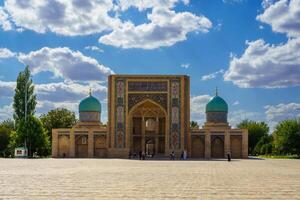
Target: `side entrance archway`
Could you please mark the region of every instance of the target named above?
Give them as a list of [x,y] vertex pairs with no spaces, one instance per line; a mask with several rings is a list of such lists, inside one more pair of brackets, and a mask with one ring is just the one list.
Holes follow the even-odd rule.
[[75,149],[76,157],[84,158],[88,157],[88,136],[86,135],[76,135],[75,140]]
[[193,136],[192,139],[192,158],[204,158],[205,154],[205,140],[204,136]]
[[224,138],[223,138],[220,136],[214,136],[216,137],[212,137],[211,146],[211,157],[214,158],[224,158]]

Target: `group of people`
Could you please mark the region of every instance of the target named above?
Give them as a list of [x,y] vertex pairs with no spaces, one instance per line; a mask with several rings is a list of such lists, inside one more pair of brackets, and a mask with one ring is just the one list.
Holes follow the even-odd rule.
[[[148,158],[152,158],[154,157],[154,153],[149,155],[148,153],[146,156],[145,152],[139,151],[138,155],[137,153],[133,153],[133,155],[130,151],[128,157],[130,159],[134,158],[138,158],[140,160],[145,160],[148,156]],[[187,160],[187,151],[185,150],[181,152],[180,160]],[[169,156],[170,160],[175,160],[176,158],[175,152],[173,151],[172,151]],[[229,151],[227,154],[227,159],[229,163],[231,160],[231,155]]]
[[147,154],[143,151],[144,152],[140,151],[139,151],[138,155],[137,153],[133,153],[129,152],[128,158],[131,159],[139,158],[137,159],[141,160],[145,160],[147,158],[152,158],[154,157],[154,153],[150,154]]
[[[185,150],[181,152],[180,160],[187,160],[187,151]],[[173,150],[170,154],[170,160],[175,160],[176,158],[175,153]]]

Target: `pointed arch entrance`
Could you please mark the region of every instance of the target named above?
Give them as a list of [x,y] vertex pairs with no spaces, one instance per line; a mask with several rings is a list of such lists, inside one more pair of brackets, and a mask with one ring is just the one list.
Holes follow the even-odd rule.
[[150,99],[147,99],[139,103],[134,106],[129,113],[130,121],[130,152],[138,154],[143,151],[146,155],[151,156],[159,154],[161,155],[165,154],[166,150],[165,151],[166,145],[166,118],[167,114],[164,108],[160,105]]

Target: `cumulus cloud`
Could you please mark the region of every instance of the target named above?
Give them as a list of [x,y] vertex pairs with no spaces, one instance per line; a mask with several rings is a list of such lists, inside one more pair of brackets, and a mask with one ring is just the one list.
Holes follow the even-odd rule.
[[273,130],[274,130],[277,123],[283,120],[289,119],[293,119],[299,117],[300,117],[300,103],[289,103],[285,104],[283,103],[279,103],[281,104],[273,105],[266,105],[264,108],[266,109],[265,113],[266,115],[266,119],[270,127],[271,132]]
[[234,4],[241,3],[242,3],[246,0],[222,0],[224,4],[225,3]]
[[223,74],[224,72],[224,70],[222,69],[220,70],[215,72],[207,75],[203,75],[201,78],[202,81],[207,81],[208,80],[215,79],[219,74]]
[[9,58],[17,56],[15,55],[17,54],[13,52],[6,48],[0,48],[0,59],[5,58]]
[[262,6],[265,10],[266,9],[271,6],[274,2],[276,0],[262,0]]
[[105,52],[103,50],[96,46],[87,46],[83,49],[88,50],[100,52],[103,53],[101,52]]
[[66,101],[70,101],[77,102],[81,100],[84,97],[88,95],[89,88],[91,88],[93,94],[102,99],[106,96],[107,91],[107,87],[100,84],[96,82],[93,82],[89,84],[85,84],[73,82],[58,82],[58,83],[36,84],[35,87],[37,95],[39,100],[44,101],[61,102]]
[[[179,2],[179,0],[153,0],[149,1],[141,0],[120,0],[117,2],[119,2],[117,6],[119,10],[125,11],[131,7],[134,7],[141,11],[151,8],[172,8],[176,5],[175,4]],[[184,4],[188,4],[190,2],[182,0]]]
[[267,120],[272,121],[278,122],[284,120],[284,119],[300,117],[300,103],[290,103],[286,104],[280,103],[282,104],[272,105],[268,105],[264,107],[266,109],[265,114],[266,114]]
[[13,29],[11,22],[9,20],[9,16],[4,10],[1,6],[0,8],[0,25],[4,31],[8,31]]
[[240,104],[239,101],[235,101],[232,105],[234,105],[235,106]]
[[[0,22],[4,30],[8,30],[12,29],[12,23],[16,31],[26,29],[41,33],[51,32],[62,35],[69,36],[88,35],[98,33],[105,33],[99,38],[99,42],[109,45],[125,48],[135,48],[152,49],[164,46],[170,46],[178,42],[186,40],[187,34],[191,32],[207,32],[212,27],[210,20],[203,16],[197,16],[189,12],[181,12],[177,13],[173,10],[176,4],[181,3],[185,5],[189,5],[189,0],[155,0],[151,1],[137,0],[105,0],[101,1],[97,0],[92,0],[88,1],[82,0],[74,0],[70,1],[58,0],[47,0],[43,1],[37,0],[4,0],[4,7],[0,7]],[[122,15],[131,7],[137,8],[139,12],[143,12],[150,8],[152,13],[148,13],[147,18],[150,22],[138,25],[136,25],[131,21],[126,21],[122,19]]]
[[74,102],[66,101],[60,102],[42,101],[38,101],[36,107],[36,114],[39,115],[46,113],[53,109],[62,108],[68,109],[69,110],[73,112],[78,116],[78,108],[79,102]]
[[90,57],[84,56],[81,52],[77,51],[73,51],[67,47],[59,48],[53,48],[43,47],[45,48],[25,54],[21,53],[18,57],[19,61],[25,64],[30,66],[33,74],[36,74],[45,71],[49,71],[53,73],[57,77],[61,77],[67,80],[80,81],[106,81],[106,77],[114,72],[109,68],[99,64],[97,60]]
[[263,114],[258,112],[249,111],[249,110],[240,109],[238,110],[229,111],[228,116],[228,122],[229,122],[231,126],[236,127],[238,124],[244,120],[248,119],[249,120],[260,121],[264,121],[265,118]]
[[0,121],[1,121],[12,118],[13,111],[13,107],[12,104],[10,105],[5,105],[2,107],[0,107]]
[[274,3],[273,2],[269,0],[269,1],[266,0],[262,2],[266,9],[265,10],[262,14],[257,16],[257,19],[262,22],[271,25],[273,31],[275,32],[286,33],[288,36],[293,37],[299,37],[300,35],[300,1],[298,0],[281,0]]
[[109,15],[114,6],[111,0],[101,0],[103,1],[93,0],[88,1],[82,0],[74,0],[70,1],[56,0],[47,0],[43,1],[37,0],[6,0],[4,3],[4,8],[11,18],[11,21],[18,27],[35,31],[35,32],[42,33],[49,31],[59,34],[68,36],[83,35],[87,35],[112,30],[114,26],[118,26],[120,24],[120,20]]
[[224,79],[227,81],[232,81],[236,85],[243,88],[261,87],[262,88],[279,88],[293,86],[300,86],[300,38],[288,40],[286,44],[274,45],[266,44],[264,40],[260,39],[252,42],[247,42],[248,47],[246,49],[244,53],[241,57],[233,57],[230,62],[229,68],[224,75]]
[[[34,76],[43,71],[52,72],[56,77],[60,77],[64,80],[60,82],[52,82],[40,84],[40,83],[35,84],[35,92],[37,96],[37,115],[47,112],[51,109],[64,107],[76,112],[77,112],[80,100],[87,96],[91,87],[93,95],[101,101],[107,97],[107,85],[106,81],[109,74],[113,73],[111,69],[98,63],[98,61],[90,57],[84,56],[80,51],[73,51],[68,48],[51,48],[45,47],[39,50],[30,52],[28,54],[20,53],[16,54],[19,61],[30,66]],[[0,80],[0,98],[12,98],[16,84],[15,82],[3,81]],[[0,119],[11,117],[11,113],[7,112],[9,105],[4,105],[0,110],[4,114],[0,115]],[[5,50],[6,54],[11,51]]]
[[[40,84],[35,84],[35,93],[37,96],[37,104],[36,111],[37,115],[48,112],[52,109],[59,108],[66,108],[72,111],[74,111],[77,115],[78,111],[78,105],[81,100],[88,95],[88,92],[91,87],[92,91],[92,94],[97,98],[103,103],[107,96],[107,87],[97,82],[91,82],[86,84],[73,82],[69,81],[54,83]],[[10,82],[0,81],[0,98],[12,98],[14,94],[14,91],[16,84],[15,82]],[[13,110],[11,105],[4,105],[0,110],[0,120],[12,117]]]
[[154,49],[160,47],[164,47],[171,46],[178,42],[186,40],[187,34],[194,31],[203,32],[207,32],[212,25],[208,18],[201,16],[197,16],[189,12],[183,12],[177,13],[172,10],[164,8],[159,8],[153,7],[152,12],[146,16],[150,22],[139,25],[135,25],[129,21],[116,28],[110,33],[99,38],[99,42],[108,45],[124,48],[133,48]]
[[16,84],[15,82],[1,81],[0,79],[0,99],[3,98],[9,98],[13,96],[11,95],[13,95]]
[[205,121],[205,109],[206,105],[212,97],[213,96],[207,95],[197,95],[199,96],[195,96],[191,97],[190,102],[190,106],[191,120],[196,121],[200,124],[198,125],[203,125],[203,124]]
[[271,0],[263,0],[262,5],[265,10],[263,13],[257,16],[257,20],[267,24],[271,25],[273,31],[276,32],[285,33],[289,38],[286,43],[282,44],[274,45],[266,43],[262,38],[251,42],[245,42],[248,46],[243,54],[239,57],[233,56],[230,61],[229,68],[224,75],[224,79],[227,81],[231,81],[236,85],[243,88],[259,87],[262,88],[279,88],[295,86],[300,86],[300,58],[299,60],[300,52],[300,1],[296,0],[281,0],[277,1]]
[[188,63],[184,63],[180,65],[181,67],[186,69],[189,68],[190,64]]

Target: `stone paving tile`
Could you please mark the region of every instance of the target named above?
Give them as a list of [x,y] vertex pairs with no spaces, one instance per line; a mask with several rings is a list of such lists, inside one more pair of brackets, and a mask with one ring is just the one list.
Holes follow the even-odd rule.
[[148,161],[113,159],[0,159],[0,200],[5,199],[24,199],[29,200],[36,199],[40,200],[63,199],[182,199],[300,199],[300,160],[235,160],[229,163],[223,160],[200,161]]

